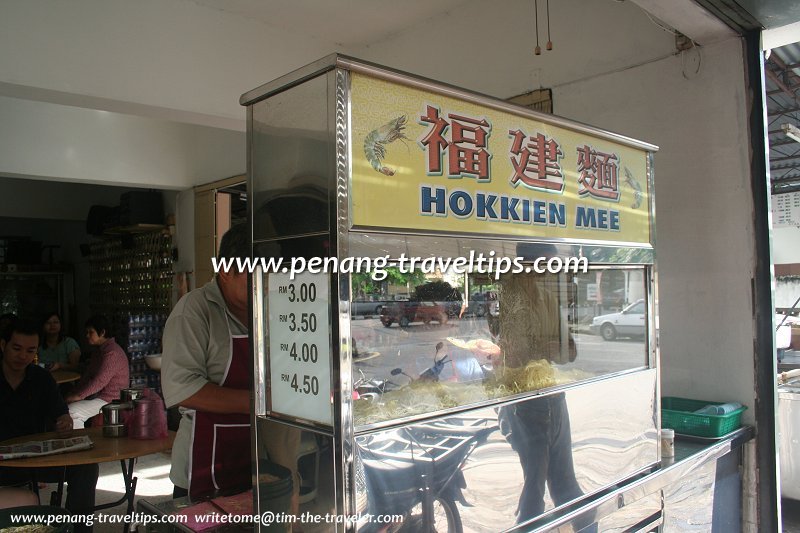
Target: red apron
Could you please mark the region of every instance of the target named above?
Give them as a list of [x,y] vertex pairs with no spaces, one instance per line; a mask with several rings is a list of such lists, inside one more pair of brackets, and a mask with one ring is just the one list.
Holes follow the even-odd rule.
[[[246,489],[252,484],[251,471],[251,439],[249,414],[218,414],[195,411],[189,477],[189,494],[192,499],[202,498],[233,489]],[[250,350],[248,337],[231,335],[231,357],[228,362],[228,368],[219,386],[237,389],[249,389],[252,369],[250,365]]]

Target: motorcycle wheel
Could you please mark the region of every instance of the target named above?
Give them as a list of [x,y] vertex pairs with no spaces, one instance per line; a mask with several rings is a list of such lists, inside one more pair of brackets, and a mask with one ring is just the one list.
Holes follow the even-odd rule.
[[431,533],[463,533],[463,528],[458,509],[456,503],[452,499],[439,496],[433,501],[433,524],[431,524]]
[[432,515],[433,519],[431,524],[426,524],[423,517],[422,504],[418,504],[405,515],[404,521],[397,533],[463,533],[463,527],[455,501],[447,497],[438,496],[433,503]]

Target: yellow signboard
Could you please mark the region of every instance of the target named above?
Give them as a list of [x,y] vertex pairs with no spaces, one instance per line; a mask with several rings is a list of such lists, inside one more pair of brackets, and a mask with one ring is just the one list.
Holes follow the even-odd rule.
[[350,194],[352,222],[355,227],[518,237],[532,237],[650,244],[649,192],[647,178],[647,152],[621,143],[435,93],[393,83],[358,73],[351,73],[352,177]]

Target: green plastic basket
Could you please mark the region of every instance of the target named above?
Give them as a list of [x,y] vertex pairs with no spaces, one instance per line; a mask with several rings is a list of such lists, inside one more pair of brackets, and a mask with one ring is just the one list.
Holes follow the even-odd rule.
[[661,406],[662,422],[662,427],[674,429],[676,433],[681,434],[712,438],[721,437],[740,427],[742,413],[746,410],[744,406],[730,413],[722,415],[700,414],[694,412],[708,405],[720,405],[724,402],[715,402],[674,397],[663,397]]

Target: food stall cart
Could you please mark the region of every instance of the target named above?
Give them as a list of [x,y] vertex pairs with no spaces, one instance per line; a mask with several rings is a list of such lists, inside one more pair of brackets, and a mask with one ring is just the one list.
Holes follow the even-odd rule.
[[[335,54],[242,95],[248,118],[248,180],[254,256],[284,262],[257,268],[252,281],[252,334],[254,346],[254,499],[257,509],[265,508],[261,473],[266,421],[303,428],[303,450],[313,449],[314,468],[302,473],[301,500],[311,493],[319,508],[343,518],[320,531],[491,531],[548,529],[569,522],[575,531],[603,524],[649,531],[663,522],[664,492],[649,478],[661,467],[654,238],[653,161],[655,146],[474,93]],[[384,306],[379,317],[360,318],[351,308],[368,259],[376,278],[413,279],[407,270],[413,257],[426,272],[426,281],[458,286],[463,302],[460,312],[444,302],[411,295],[411,301]],[[493,300],[486,314],[465,313],[473,285],[490,286]],[[633,498],[628,491],[635,480],[649,480],[650,491]],[[595,316],[617,316],[612,322],[591,324]],[[670,483],[681,477],[672,469]]]

